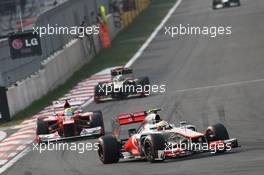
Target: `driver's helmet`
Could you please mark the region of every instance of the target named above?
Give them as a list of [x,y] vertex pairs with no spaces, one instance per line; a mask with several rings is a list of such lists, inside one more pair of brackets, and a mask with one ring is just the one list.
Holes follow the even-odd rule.
[[74,116],[73,115],[74,112],[72,108],[66,108],[64,111],[64,115],[68,117]]
[[123,75],[116,75],[118,76],[114,77],[114,81],[119,82],[119,81],[123,81],[124,79]]
[[150,113],[152,114],[147,115],[147,117],[146,117],[144,122],[146,123],[144,124],[155,124],[161,121],[161,119],[159,115],[154,113]]

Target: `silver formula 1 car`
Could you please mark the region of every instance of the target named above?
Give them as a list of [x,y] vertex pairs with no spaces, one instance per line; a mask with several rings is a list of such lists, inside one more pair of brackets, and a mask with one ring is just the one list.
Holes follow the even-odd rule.
[[218,9],[222,8],[231,7],[239,6],[241,5],[240,0],[213,0],[212,8],[214,9]]
[[98,103],[105,100],[114,99],[124,99],[133,96],[139,96],[144,97],[148,95],[149,95],[150,84],[149,79],[148,77],[135,78],[133,75],[133,70],[130,68],[126,68],[121,66],[111,70],[111,79],[110,81],[100,82],[95,86],[94,96],[94,100],[97,104]]
[[158,110],[153,110],[149,111],[142,111],[118,115],[114,123],[113,135],[109,135],[99,138],[99,144],[98,155],[103,164],[117,163],[121,159],[127,160],[146,159],[151,162],[159,161],[163,161],[166,159],[192,155],[196,153],[210,152],[213,153],[223,153],[234,148],[238,147],[238,142],[236,138],[230,138],[227,130],[224,125],[219,123],[208,127],[204,133],[197,131],[195,126],[187,124],[186,122],[181,122],[178,127],[161,119],[157,113]]

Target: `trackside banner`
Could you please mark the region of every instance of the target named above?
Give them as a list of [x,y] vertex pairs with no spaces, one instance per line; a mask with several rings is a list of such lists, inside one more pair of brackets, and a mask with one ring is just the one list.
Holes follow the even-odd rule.
[[25,32],[21,32],[13,34],[9,36],[9,40],[10,54],[12,59],[16,59],[29,57],[37,55],[41,55],[42,53],[40,38],[38,34],[34,34],[33,31],[29,31]]

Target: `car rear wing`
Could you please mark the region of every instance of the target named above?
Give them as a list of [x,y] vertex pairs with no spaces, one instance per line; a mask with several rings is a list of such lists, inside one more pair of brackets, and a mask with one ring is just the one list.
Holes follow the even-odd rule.
[[126,114],[122,114],[118,115],[118,121],[119,125],[125,125],[141,122],[143,122],[147,114],[145,111],[140,111],[142,112],[135,112]]
[[133,69],[129,68],[121,67],[117,67],[119,68],[112,69],[111,72],[111,76],[113,77],[118,75],[122,75],[131,74],[133,73]]

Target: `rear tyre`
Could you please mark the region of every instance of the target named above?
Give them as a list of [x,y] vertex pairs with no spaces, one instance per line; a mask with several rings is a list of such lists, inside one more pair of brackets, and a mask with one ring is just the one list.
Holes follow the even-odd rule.
[[138,85],[142,86],[143,90],[143,92],[141,92],[141,96],[144,97],[145,97],[150,94],[150,86],[149,88],[150,82],[148,77],[141,77],[143,78],[139,78],[138,81],[137,85]]
[[104,82],[102,82],[98,83],[95,87],[94,92],[94,102],[96,103],[100,103],[100,101],[101,103],[100,98],[106,96],[107,88],[107,87]]
[[103,115],[101,111],[93,111],[93,114],[91,118],[91,127],[101,127],[101,134],[97,136],[99,136],[99,137],[105,134],[104,126]]
[[101,102],[100,99],[100,97],[96,96],[94,96],[94,102],[97,104]]
[[102,163],[107,164],[117,163],[119,161],[120,155],[120,145],[116,138],[113,136],[107,135],[109,136],[104,136],[100,138],[99,139],[99,145],[98,153],[99,157],[102,162]]
[[47,122],[42,119],[38,118],[37,121],[37,125],[36,134],[38,135],[42,135],[49,134],[48,122]]
[[213,1],[212,5],[212,9],[216,10],[214,9],[216,9],[216,5],[217,5],[215,1]]
[[163,161],[164,159],[164,157],[160,158],[162,159],[156,160],[159,158],[158,151],[159,150],[164,150],[165,148],[165,140],[163,136],[159,134],[151,134],[146,137],[144,144],[144,151],[146,158],[149,162]]
[[100,87],[102,85],[100,83],[95,86],[94,95],[94,102],[96,103],[100,103],[100,96],[103,94],[99,91],[101,90],[102,91]]
[[120,100],[126,99],[129,95],[130,93],[128,88],[126,88],[130,86],[131,85],[127,82],[126,81],[123,85],[122,90],[119,92],[115,93],[116,98]]
[[240,6],[241,4],[240,0],[237,0],[237,5]]

